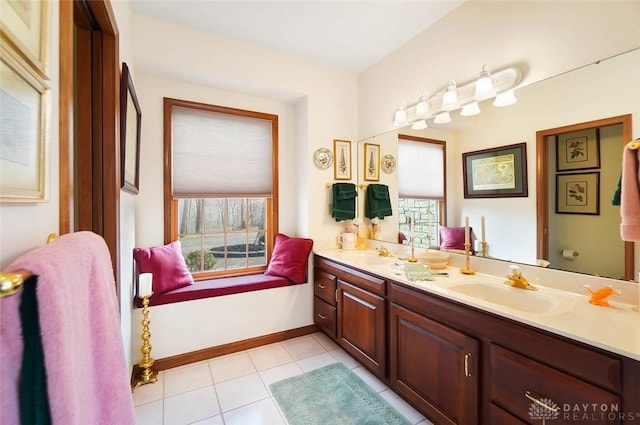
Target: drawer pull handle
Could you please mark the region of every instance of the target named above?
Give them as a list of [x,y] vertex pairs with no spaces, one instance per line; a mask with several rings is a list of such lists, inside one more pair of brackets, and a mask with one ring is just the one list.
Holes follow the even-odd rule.
[[466,377],[470,377],[472,376],[469,369],[469,358],[470,358],[472,354],[471,353],[467,353],[464,357],[464,369],[465,375]]
[[543,407],[548,410],[556,413],[560,411],[560,407],[553,407],[543,402],[531,395],[529,391],[526,391],[524,395],[528,399],[538,405]]
[[317,314],[317,315],[320,319],[325,320],[328,318],[324,315],[320,313]]
[[326,286],[322,285],[323,284],[318,284],[318,288],[321,289],[326,289]]

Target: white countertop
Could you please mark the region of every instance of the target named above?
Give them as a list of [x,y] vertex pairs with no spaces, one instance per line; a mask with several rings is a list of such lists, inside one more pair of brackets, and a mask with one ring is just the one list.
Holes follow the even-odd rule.
[[[505,277],[479,273],[467,275],[461,273],[459,268],[450,266],[442,270],[434,270],[434,272],[448,272],[449,276],[434,276],[435,281],[409,281],[403,271],[404,261],[391,257],[380,257],[375,250],[361,251],[357,250],[349,251],[337,249],[315,250],[316,255],[408,285],[422,291],[437,295],[525,324],[640,361],[640,312],[635,305],[615,302],[614,297],[610,298],[610,307],[601,307],[590,304],[588,295],[553,288],[538,282],[528,281],[539,288],[537,292],[504,286]],[[513,304],[509,306],[510,302],[492,302],[461,292],[467,283],[467,289],[473,290],[472,286],[487,286],[493,293],[512,295],[507,291],[513,291]],[[542,301],[545,312],[535,313],[537,301]]]

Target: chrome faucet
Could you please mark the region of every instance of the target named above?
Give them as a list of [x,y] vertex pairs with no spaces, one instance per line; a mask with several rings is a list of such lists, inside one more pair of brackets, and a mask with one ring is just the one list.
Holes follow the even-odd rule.
[[534,286],[530,285],[526,278],[522,275],[520,271],[520,267],[516,265],[510,265],[511,274],[507,276],[508,280],[503,283],[513,287],[518,288],[535,291],[539,289]]

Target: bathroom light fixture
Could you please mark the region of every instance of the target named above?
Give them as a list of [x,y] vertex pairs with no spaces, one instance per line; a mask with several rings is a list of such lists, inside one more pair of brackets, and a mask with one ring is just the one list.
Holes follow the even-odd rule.
[[407,125],[408,121],[407,120],[407,115],[406,106],[404,101],[402,101],[400,105],[398,107],[395,113],[393,125],[397,127],[403,126]]
[[478,101],[493,97],[497,94],[496,93],[493,86],[493,82],[487,65],[485,64],[480,72],[476,81],[475,89],[474,100]]
[[465,116],[471,116],[479,114],[481,111],[480,109],[477,101],[473,101],[473,102],[467,104],[463,106],[461,110],[460,115]]
[[416,117],[422,118],[426,118],[428,114],[429,110],[429,107],[428,96],[426,92],[423,92],[417,103],[416,108]]
[[494,100],[493,105],[499,107],[508,106],[517,103],[517,98],[516,98],[513,90],[508,90],[498,94]]
[[461,106],[458,102],[458,97],[456,84],[454,80],[450,80],[442,98],[442,104],[441,109],[447,111],[451,111],[459,108]]
[[427,123],[425,119],[420,119],[415,121],[414,121],[411,128],[414,130],[420,130],[425,129],[428,127]]
[[514,67],[505,68],[491,73],[487,65],[483,65],[482,69],[474,80],[458,86],[454,80],[450,80],[446,86],[438,91],[434,91],[429,97],[426,91],[422,92],[417,102],[408,105],[403,101],[395,111],[393,125],[398,128],[409,124],[420,127],[424,124],[418,121],[432,119],[435,124],[445,124],[451,122],[450,112],[460,109],[460,116],[469,116],[478,114],[480,110],[479,102],[495,96],[494,106],[509,106],[517,101],[513,91],[522,80],[523,74],[520,68]]
[[448,111],[443,111],[435,116],[434,123],[439,124],[443,124],[451,122],[451,118],[450,115]]

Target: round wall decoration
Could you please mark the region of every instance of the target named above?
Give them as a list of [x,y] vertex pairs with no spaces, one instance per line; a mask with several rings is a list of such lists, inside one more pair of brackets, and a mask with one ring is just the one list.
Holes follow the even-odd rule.
[[388,174],[392,173],[395,170],[396,166],[396,159],[392,156],[394,155],[387,154],[382,158],[381,165],[382,171]]
[[333,157],[332,152],[325,148],[320,148],[315,151],[314,156],[314,162],[317,168],[324,170],[332,166],[333,164]]

